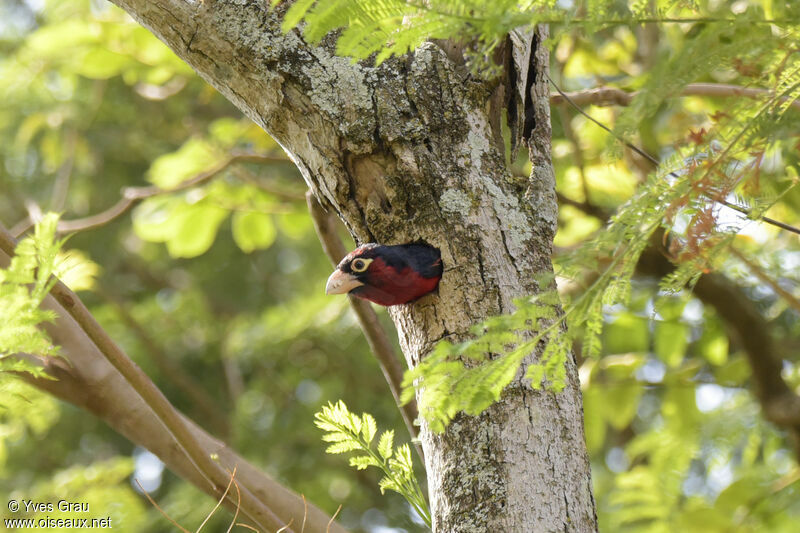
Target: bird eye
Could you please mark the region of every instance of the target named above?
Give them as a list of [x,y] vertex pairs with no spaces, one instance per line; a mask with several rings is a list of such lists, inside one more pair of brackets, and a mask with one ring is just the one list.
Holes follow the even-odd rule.
[[366,260],[358,258],[351,262],[351,269],[355,272],[364,272],[370,264],[372,260]]

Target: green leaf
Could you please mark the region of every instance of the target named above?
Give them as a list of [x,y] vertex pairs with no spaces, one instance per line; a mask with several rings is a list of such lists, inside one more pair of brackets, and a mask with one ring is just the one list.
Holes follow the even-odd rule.
[[73,55],[76,49],[80,50],[83,46],[97,42],[96,32],[92,32],[90,21],[72,19],[57,23],[52,23],[43,27],[32,34],[26,41],[26,49],[40,58],[52,58],[61,57],[66,54]]
[[395,454],[395,458],[390,461],[390,464],[399,465],[404,472],[409,473],[413,473],[413,465],[409,443],[404,443],[396,448]]
[[172,257],[181,257],[185,258],[198,256],[207,251],[212,245],[219,227],[228,214],[227,210],[211,205],[196,205],[187,207],[176,214],[176,232],[167,242],[167,249]]
[[671,368],[677,368],[681,363],[685,354],[689,339],[689,327],[685,324],[675,321],[657,321],[655,326],[654,339],[654,347],[656,355]]
[[603,391],[595,387],[589,387],[583,394],[585,430],[586,440],[587,447],[590,453],[595,453],[602,449],[606,435],[606,421],[603,415]]
[[207,251],[213,243],[220,225],[228,215],[228,211],[204,201],[189,205],[180,197],[155,197],[144,202],[134,210],[134,230],[141,239],[156,242],[165,242],[171,257],[195,257]]
[[323,441],[332,442],[340,442],[346,440],[352,440],[352,436],[346,433],[336,431],[336,426],[327,424],[323,424],[317,423],[317,427],[324,429],[328,429],[332,431],[331,433],[326,433],[322,438]]
[[374,466],[379,467],[380,463],[371,456],[358,456],[349,458],[349,465],[355,467],[359,470],[363,470],[370,466]]
[[381,456],[385,460],[391,458],[393,452],[394,430],[387,430],[380,437],[377,449]]
[[41,375],[41,370],[32,369],[27,363],[18,363],[15,359],[2,357],[10,354],[26,353],[44,356],[58,355],[58,349],[39,326],[43,323],[54,320],[56,313],[39,307],[56,281],[51,275],[56,271],[57,256],[62,242],[55,239],[58,216],[52,213],[46,215],[36,226],[33,236],[27,237],[18,243],[8,268],[0,270],[0,350],[1,370],[31,371],[34,375]]
[[362,448],[360,444],[354,440],[346,440],[331,445],[326,448],[326,453],[333,454],[339,454],[355,450]]
[[241,250],[246,253],[250,253],[257,249],[266,249],[270,247],[276,238],[277,232],[271,216],[265,213],[247,212],[234,212],[232,219],[232,232],[234,240]]
[[361,432],[364,439],[367,443],[369,445],[372,441],[377,430],[377,425],[375,419],[371,415],[367,413],[362,413],[362,423]]
[[717,366],[723,365],[728,361],[729,349],[729,339],[716,317],[706,314],[706,319],[701,337],[697,343],[697,349],[699,354],[711,364]]
[[191,178],[220,164],[223,159],[212,146],[202,139],[194,138],[185,142],[181,148],[172,153],[166,154],[154,160],[147,174],[149,181],[162,188],[169,189]]
[[715,508],[711,508],[705,506],[695,509],[689,509],[683,512],[679,517],[676,527],[677,530],[687,533],[706,533],[712,531],[727,531],[736,530],[736,526],[733,522],[734,512],[725,512]]
[[251,121],[229,117],[225,117],[214,121],[209,127],[209,133],[215,142],[228,147],[233,147],[240,141],[247,131],[253,124]]
[[55,274],[64,284],[74,291],[79,291],[90,290],[94,287],[96,278],[100,272],[100,266],[87,257],[84,253],[78,250],[70,250],[65,253],[59,254]]
[[289,213],[277,216],[278,225],[282,234],[292,239],[299,241],[305,238],[314,232],[310,217],[305,213]]
[[615,354],[631,352],[644,352],[648,350],[649,346],[649,331],[647,319],[628,312],[623,312],[614,316],[612,322],[606,325],[603,336],[605,349],[608,353]]
[[80,64],[77,69],[77,73],[92,79],[101,79],[105,80],[118,75],[131,63],[131,58],[125,55],[119,54],[102,47],[97,47],[91,49],[84,55]]
[[379,487],[382,495],[387,490],[391,490],[402,494],[402,488],[397,484],[395,480],[385,475],[379,482]]
[[349,464],[359,470],[372,466],[380,468],[386,475],[380,482],[381,493],[388,488],[401,494],[420,514],[425,522],[430,526],[430,514],[414,473],[409,444],[400,445],[393,454],[394,430],[385,431],[381,436],[378,445],[378,455],[373,451],[371,444],[377,431],[377,425],[373,416],[364,412],[360,417],[350,412],[344,402],[340,400],[335,404],[330,403],[315,414],[315,425],[328,432],[322,437],[325,442],[335,442],[325,451],[334,454],[356,451],[361,452],[349,459]]
[[[23,372],[28,374],[35,378],[53,380],[57,379],[46,372],[44,367],[24,359],[18,359],[12,356],[8,356],[4,357],[0,356],[0,373],[8,372],[18,374]],[[0,408],[2,405],[0,402]]]
[[715,506],[721,511],[730,515],[735,513],[738,509],[748,506],[754,498],[763,497],[770,497],[769,484],[765,483],[763,479],[759,479],[754,476],[747,476],[732,483],[721,492],[717,498]]
[[751,369],[746,359],[740,356],[733,359],[714,369],[714,375],[718,383],[726,385],[739,385],[744,383],[751,377]]
[[616,384],[606,387],[603,394],[603,405],[602,409],[604,418],[615,428],[619,430],[626,428],[629,425],[636,413],[640,399],[644,390],[640,384]]
[[183,203],[182,199],[175,196],[165,195],[148,199],[139,204],[134,210],[132,220],[135,234],[144,241],[155,242],[167,242],[176,231],[176,223],[173,214]]

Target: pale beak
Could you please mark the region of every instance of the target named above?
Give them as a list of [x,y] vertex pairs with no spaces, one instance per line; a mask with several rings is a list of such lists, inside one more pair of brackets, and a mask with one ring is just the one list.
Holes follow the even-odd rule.
[[365,285],[357,279],[354,275],[345,272],[341,270],[337,269],[331,275],[328,279],[325,290],[326,294],[345,294],[357,287]]

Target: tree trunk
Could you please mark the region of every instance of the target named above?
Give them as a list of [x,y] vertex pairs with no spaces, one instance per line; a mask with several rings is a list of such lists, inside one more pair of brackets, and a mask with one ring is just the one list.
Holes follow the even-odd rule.
[[[418,363],[441,338],[464,339],[471,326],[492,315],[512,312],[514,298],[539,291],[533,275],[552,270],[550,255],[556,223],[554,180],[550,157],[550,127],[546,80],[547,52],[540,45],[544,30],[533,41],[530,70],[522,80],[525,123],[534,166],[529,180],[511,176],[497,142],[496,85],[472,77],[436,44],[427,43],[410,55],[376,66],[334,56],[331,41],[315,48],[305,43],[296,31],[282,35],[279,22],[286,5],[268,12],[263,1],[113,0],[154,33],[283,146],[322,205],[337,212],[357,241],[391,244],[422,240],[441,249],[445,271],[437,294],[391,310],[409,366]],[[558,394],[534,390],[520,378],[511,384],[499,402],[478,417],[458,415],[443,434],[433,434],[423,422],[421,437],[424,449],[435,532],[595,531],[596,525],[589,467],[583,436],[581,400],[574,360],[568,361],[566,390]]]

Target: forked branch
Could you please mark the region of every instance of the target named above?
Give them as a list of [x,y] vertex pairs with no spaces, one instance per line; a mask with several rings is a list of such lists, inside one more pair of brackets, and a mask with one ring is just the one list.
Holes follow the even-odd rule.
[[[56,361],[45,361],[46,368],[57,380],[38,380],[32,377],[26,378],[38,387],[97,414],[123,435],[153,451],[181,475],[208,493],[218,497],[223,494],[231,476],[223,466],[237,467],[242,474],[240,480],[249,479],[251,483],[241,483],[241,503],[229,493],[225,504],[232,509],[239,508],[248,521],[264,531],[273,531],[285,525],[288,520],[280,518],[298,516],[300,498],[271,480],[185,418],[175,409],[141,369],[131,361],[101,327],[76,295],[59,281],[44,304],[59,316],[55,324],[45,326],[55,341],[64,348],[71,364],[59,366]],[[0,226],[0,260],[6,262],[14,253],[16,242],[4,227]],[[314,507],[311,517],[323,528],[330,518]],[[332,531],[343,533],[343,529],[335,523]]]

